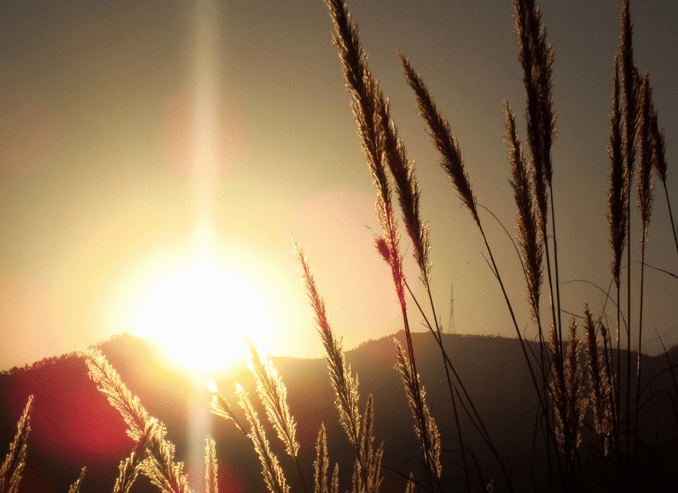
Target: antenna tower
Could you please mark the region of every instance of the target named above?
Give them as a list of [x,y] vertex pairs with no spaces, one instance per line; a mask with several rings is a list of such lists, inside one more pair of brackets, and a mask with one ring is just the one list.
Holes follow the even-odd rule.
[[450,298],[450,314],[449,319],[448,328],[447,332],[452,334],[457,332],[456,331],[456,330],[454,318],[454,306],[453,289],[453,285],[451,285]]

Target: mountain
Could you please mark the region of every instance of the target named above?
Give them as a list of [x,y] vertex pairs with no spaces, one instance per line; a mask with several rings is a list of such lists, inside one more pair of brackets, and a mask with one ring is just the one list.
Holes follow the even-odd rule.
[[[87,469],[81,492],[112,491],[119,463],[131,452],[133,442],[126,436],[124,422],[88,377],[85,364],[75,353],[0,374],[0,459],[5,455],[16,430],[16,424],[29,395],[35,395],[28,447],[28,456],[20,493],[66,492],[84,465]],[[150,342],[123,334],[103,343],[100,347],[129,389],[137,396],[150,413],[166,425],[168,439],[177,445],[177,459],[185,461],[194,490],[202,490],[205,437],[209,434],[216,438],[220,477],[220,491],[254,492],[265,491],[258,460],[244,436],[230,423],[209,413],[211,394],[204,382],[195,382],[164,365]],[[444,334],[444,345],[519,491],[544,480],[547,473],[543,450],[533,448],[536,407],[534,388],[517,339]],[[404,491],[402,474],[419,468],[418,443],[403,388],[395,368],[394,337],[404,343],[403,332],[391,337],[368,342],[346,353],[346,360],[359,375],[361,407],[371,392],[375,400],[375,437],[385,443],[384,467],[385,485],[383,491]],[[349,484],[354,452],[339,425],[329,376],[324,359],[272,358],[287,387],[290,408],[297,421],[303,474],[311,482],[315,440],[322,421],[327,426],[330,460],[339,462],[343,488]],[[667,370],[671,361],[678,361],[678,348],[663,355],[642,358],[649,389],[653,396],[644,415],[646,439],[658,456],[659,469],[666,460],[664,469],[675,477],[678,434],[672,403],[677,398],[672,373]],[[440,351],[429,334],[413,333],[418,369],[427,392],[427,401],[437,421],[443,440],[443,464],[454,480],[447,491],[462,489],[464,476],[445,373],[440,361]],[[467,466],[474,489],[494,479],[501,481],[501,470],[469,420],[461,417],[464,444],[474,453]],[[234,404],[233,384],[237,380],[254,396],[253,379],[245,367],[217,381],[221,394]],[[295,490],[301,492],[292,464],[270,432],[269,437]],[[156,491],[144,477],[133,487],[134,492]],[[531,342],[528,347],[536,351],[538,346]],[[476,462],[482,474],[476,472]]]

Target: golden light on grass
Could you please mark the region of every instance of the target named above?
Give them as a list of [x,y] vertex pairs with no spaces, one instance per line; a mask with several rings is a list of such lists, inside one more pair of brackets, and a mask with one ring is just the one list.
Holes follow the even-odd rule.
[[231,368],[234,364],[244,361],[247,354],[247,341],[251,340],[264,353],[273,327],[273,318],[262,291],[250,281],[213,257],[203,256],[180,262],[158,273],[142,290],[132,312],[132,333],[151,340],[159,345],[168,360],[196,376],[205,377]]

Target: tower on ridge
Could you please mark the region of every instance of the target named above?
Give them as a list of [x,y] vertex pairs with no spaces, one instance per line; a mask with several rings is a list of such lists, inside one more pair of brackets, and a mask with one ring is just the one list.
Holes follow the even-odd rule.
[[450,298],[450,313],[447,331],[447,333],[452,333],[450,334],[456,333],[456,330],[454,318],[454,306],[453,289],[453,285],[451,285]]

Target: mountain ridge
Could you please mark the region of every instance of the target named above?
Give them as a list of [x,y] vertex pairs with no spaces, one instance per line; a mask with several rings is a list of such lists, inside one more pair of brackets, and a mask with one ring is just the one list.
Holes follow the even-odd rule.
[[[3,457],[16,430],[16,422],[30,393],[35,397],[26,468],[20,491],[39,492],[66,491],[84,465],[89,468],[82,485],[82,493],[112,489],[118,465],[132,450],[132,441],[125,433],[124,422],[88,377],[85,363],[74,352],[0,374],[0,453]],[[160,357],[149,342],[127,334],[110,339],[99,345],[132,393],[138,396],[149,412],[166,424],[168,437],[177,447],[177,459],[186,461],[192,485],[201,482],[205,435],[210,434],[217,440],[221,491],[265,492],[258,461],[247,440],[231,424],[209,413],[210,392],[202,382],[194,382],[185,375],[160,364]],[[503,457],[507,457],[507,468],[527,487],[531,470],[544,471],[542,458],[530,450],[536,409],[533,387],[517,340],[501,337],[443,334],[446,349]],[[417,440],[402,385],[396,371],[393,339],[405,340],[402,332],[367,342],[345,353],[346,360],[360,380],[361,407],[371,392],[375,400],[375,435],[378,443],[385,441],[385,491],[402,490],[402,478],[396,471],[404,474],[420,466]],[[321,422],[327,427],[330,460],[340,462],[342,485],[350,484],[353,451],[338,423],[332,388],[324,359],[271,358],[287,387],[291,411],[297,420],[303,470],[308,482],[312,477],[315,441]],[[444,467],[453,469],[455,479],[462,482],[461,463],[456,451],[456,432],[450,412],[450,399],[437,345],[428,333],[413,333],[418,372],[427,391],[427,399],[442,434]],[[497,479],[498,467],[466,418],[462,418],[462,431],[484,473],[479,482]],[[643,357],[647,374],[659,375],[654,391],[671,391],[666,359],[678,361],[678,348],[672,348],[665,356]],[[233,384],[237,380],[254,395],[253,378],[244,367],[226,377],[215,379],[223,396],[234,403]],[[660,420],[664,444],[677,440],[676,426],[671,424],[668,408]],[[285,469],[291,470],[272,433],[268,435]],[[155,491],[144,478],[131,491],[136,492]],[[197,455],[197,465],[192,464],[192,455]],[[293,486],[297,485],[296,477],[289,478]],[[528,342],[535,351],[538,343]]]

